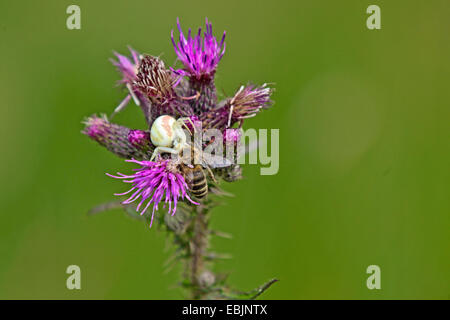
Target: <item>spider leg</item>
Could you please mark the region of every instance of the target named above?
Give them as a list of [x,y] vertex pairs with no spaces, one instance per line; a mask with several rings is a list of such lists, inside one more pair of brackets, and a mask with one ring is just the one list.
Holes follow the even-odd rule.
[[157,154],[164,153],[178,154],[179,152],[179,151],[173,148],[165,147],[156,147],[154,150],[154,151],[150,160],[151,162],[155,158]]
[[192,127],[195,133],[195,130],[196,132],[195,126],[192,120],[188,117],[182,117],[177,120],[177,122],[180,122],[182,126],[184,126],[189,132],[191,136],[192,134],[192,132],[191,131],[184,121],[186,120],[189,121],[192,126]]

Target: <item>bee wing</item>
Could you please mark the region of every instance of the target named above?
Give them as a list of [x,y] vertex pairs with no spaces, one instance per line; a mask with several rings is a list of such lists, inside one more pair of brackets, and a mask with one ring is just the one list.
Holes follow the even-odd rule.
[[223,157],[209,154],[203,153],[203,163],[212,168],[217,168],[228,167],[234,164],[233,163],[233,162]]

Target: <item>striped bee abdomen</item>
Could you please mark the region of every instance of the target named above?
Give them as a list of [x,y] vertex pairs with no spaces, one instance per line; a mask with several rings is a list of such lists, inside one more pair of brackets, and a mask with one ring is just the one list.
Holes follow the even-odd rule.
[[183,171],[185,180],[187,184],[189,190],[191,194],[198,198],[202,198],[208,193],[208,189],[206,176],[203,169],[201,165],[197,165],[193,167],[195,168],[191,168],[187,166],[183,166]]

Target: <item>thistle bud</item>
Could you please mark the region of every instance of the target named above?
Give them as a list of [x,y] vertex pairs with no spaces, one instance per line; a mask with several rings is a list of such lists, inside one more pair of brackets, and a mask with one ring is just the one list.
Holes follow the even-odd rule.
[[84,130],[82,132],[112,152],[120,157],[129,159],[133,158],[138,159],[146,159],[151,151],[152,148],[149,142],[146,148],[141,148],[141,145],[135,144],[139,141],[145,145],[144,137],[140,140],[133,138],[140,135],[136,133],[132,133],[133,139],[130,140],[130,131],[141,131],[139,130],[131,130],[123,126],[111,123],[107,120],[106,116],[99,117],[94,115],[90,117],[84,122],[85,126]]

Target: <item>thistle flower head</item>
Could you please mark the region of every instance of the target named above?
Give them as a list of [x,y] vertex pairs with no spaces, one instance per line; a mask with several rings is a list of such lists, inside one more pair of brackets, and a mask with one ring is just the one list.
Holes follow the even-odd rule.
[[[145,137],[137,132],[145,133],[140,130],[132,130],[126,127],[109,122],[105,115],[99,117],[94,115],[89,117],[84,121],[85,127],[82,133],[85,134],[112,152],[120,157],[127,158],[134,158],[143,159],[147,157],[147,155],[153,148],[148,137],[148,142],[145,142]],[[138,143],[138,136],[142,136]],[[134,137],[131,140],[130,137]]]
[[114,53],[118,60],[111,60],[112,63],[117,67],[119,71],[122,75],[121,83],[126,83],[131,84],[135,80],[138,69],[139,63],[139,53],[131,48],[129,48],[131,55],[131,59],[125,56],[115,52]]
[[260,110],[268,108],[271,104],[270,96],[274,90],[264,84],[258,87],[253,85],[241,86],[234,96],[224,101],[221,106],[215,109],[201,115],[201,119],[205,128],[216,128],[222,130],[230,129],[234,124],[239,122],[241,127],[244,119],[254,117]]
[[144,96],[151,104],[145,113],[149,115],[154,119],[163,114],[169,114],[175,116],[190,116],[192,113],[192,108],[186,102],[179,98],[174,88],[180,81],[181,77],[176,75],[171,71],[165,68],[164,62],[157,57],[149,56],[144,56],[141,61],[136,78],[131,89],[139,95]]
[[182,62],[185,68],[182,70],[177,70],[176,72],[181,75],[187,75],[196,78],[197,80],[204,79],[208,79],[212,78],[218,64],[225,52],[225,42],[224,42],[226,33],[224,32],[220,43],[218,43],[212,32],[212,25],[206,18],[206,32],[205,30],[202,37],[202,29],[200,27],[196,36],[192,37],[191,34],[191,29],[189,29],[187,39],[184,35],[180,25],[179,19],[177,19],[177,24],[179,32],[179,43],[175,42],[173,30],[172,29],[171,36],[174,48],[179,60]]
[[255,116],[262,109],[267,108],[271,105],[270,97],[272,90],[265,84],[261,85],[263,86],[255,87],[254,85],[242,86],[230,101],[228,106],[227,106],[229,110],[228,115],[228,121],[227,126],[230,127],[234,123],[242,120],[246,118],[250,118]]
[[172,75],[170,71],[166,69],[163,61],[157,57],[149,56],[145,56],[141,61],[133,86],[136,89],[147,96],[153,103],[163,104],[172,99],[175,95],[173,87],[176,83],[176,79]]
[[126,192],[115,195],[122,195],[131,194],[129,198],[122,203],[129,204],[139,199],[136,210],[141,212],[142,216],[147,210],[153,203],[153,209],[151,217],[150,226],[152,225],[155,211],[158,210],[158,206],[160,202],[164,202],[164,207],[168,204],[168,211],[171,215],[175,214],[179,198],[189,200],[191,203],[199,205],[191,199],[187,193],[187,185],[182,174],[178,172],[175,166],[168,160],[160,160],[156,162],[146,161],[138,161],[133,159],[125,161],[135,163],[141,165],[141,168],[135,169],[135,174],[127,175],[118,172],[116,176],[108,174],[111,177],[124,180],[124,182],[132,184],[131,189]]

